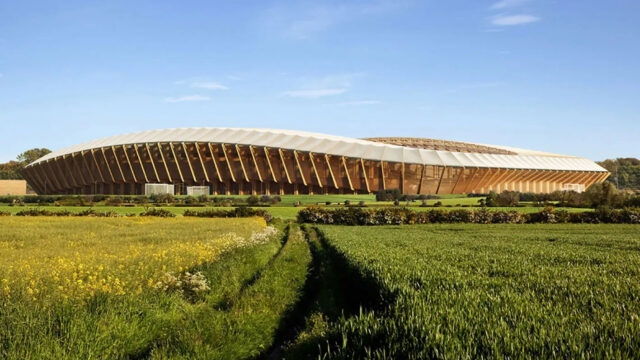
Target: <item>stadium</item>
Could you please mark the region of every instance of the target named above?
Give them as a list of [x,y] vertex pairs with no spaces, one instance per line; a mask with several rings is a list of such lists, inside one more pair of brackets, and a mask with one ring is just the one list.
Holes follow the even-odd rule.
[[38,194],[111,194],[134,195],[148,194],[164,184],[165,191],[180,194],[368,194],[383,190],[399,189],[403,194],[448,194],[500,192],[506,190],[541,193],[563,190],[583,191],[592,184],[604,181],[610,173],[589,159],[507,147],[421,138],[376,138],[358,139],[298,131],[242,128],[184,128],[147,131],[103,138],[54,151],[25,167],[23,175]]

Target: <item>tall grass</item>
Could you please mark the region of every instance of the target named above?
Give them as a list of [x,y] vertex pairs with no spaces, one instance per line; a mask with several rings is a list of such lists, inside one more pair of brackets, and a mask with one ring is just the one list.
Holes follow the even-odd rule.
[[[237,358],[259,354],[270,347],[281,316],[295,303],[306,274],[306,244],[287,240],[283,248],[282,237],[265,230],[264,219],[188,219],[125,218],[107,219],[83,218],[1,218],[0,223],[0,278],[9,290],[0,289],[0,359],[46,358],[50,359],[207,358]],[[99,288],[105,282],[112,287]]]
[[369,279],[374,295],[350,294],[366,305],[360,313],[328,323],[322,340],[314,340],[316,350],[308,358],[416,359],[433,358],[468,359],[587,358],[636,358],[640,352],[640,241],[638,226],[630,225],[466,225],[422,225],[418,226],[355,227],[319,226],[330,246],[364,277]]

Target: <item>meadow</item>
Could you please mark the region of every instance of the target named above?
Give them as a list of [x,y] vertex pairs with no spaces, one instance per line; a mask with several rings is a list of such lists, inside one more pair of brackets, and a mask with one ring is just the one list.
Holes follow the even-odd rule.
[[[440,224],[389,226],[347,226],[299,224],[277,220],[269,226],[263,218],[127,217],[109,218],[0,216],[0,359],[46,358],[51,359],[257,359],[420,359],[635,358],[640,351],[640,238],[638,225],[540,224]],[[183,213],[186,207],[166,207]],[[283,206],[264,209],[301,209]],[[74,212],[83,207],[67,207]]]
[[62,359],[114,358],[246,358],[256,356],[272,345],[284,315],[296,302],[305,279],[310,253],[299,229],[293,227],[279,230],[267,226],[262,218],[232,219],[214,219],[98,218],[2,217],[0,224],[0,359],[45,358]]
[[309,229],[310,239],[340,271],[325,276],[334,278],[318,296],[297,339],[291,341],[287,358],[360,359],[412,359],[435,358],[463,359],[590,358],[635,359],[640,351],[640,245],[639,227],[632,225],[416,225],[412,226],[353,227],[325,226]]

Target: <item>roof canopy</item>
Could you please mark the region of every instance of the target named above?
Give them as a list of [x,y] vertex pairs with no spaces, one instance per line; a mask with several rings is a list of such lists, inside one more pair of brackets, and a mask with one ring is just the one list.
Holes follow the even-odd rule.
[[437,165],[456,167],[522,169],[607,172],[606,170],[589,159],[552,154],[520,149],[501,147],[517,155],[492,154],[421,149],[410,147],[387,144],[358,139],[299,131],[247,128],[177,128],[173,129],[154,130],[113,136],[80,144],[57,150],[37,160],[34,164],[61,156],[92,149],[120,145],[166,142],[204,142],[262,146],[356,158],[378,161],[403,162],[408,164]]

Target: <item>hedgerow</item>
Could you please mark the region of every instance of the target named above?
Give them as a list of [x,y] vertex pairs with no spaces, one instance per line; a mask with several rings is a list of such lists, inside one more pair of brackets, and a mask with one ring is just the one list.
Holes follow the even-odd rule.
[[508,224],[539,223],[589,223],[640,224],[640,209],[626,209],[620,210],[603,208],[593,212],[570,213],[564,210],[556,210],[550,207],[535,213],[521,213],[516,210],[508,211],[491,211],[485,208],[475,210],[459,209],[450,211],[435,209],[427,211],[416,211],[406,208],[360,208],[354,207],[329,209],[317,207],[310,207],[299,211],[297,220],[302,223],[348,225],[391,225],[414,224],[445,223]]
[[255,209],[247,207],[238,207],[229,210],[221,209],[215,210],[211,209],[199,211],[191,210],[186,210],[182,215],[189,217],[219,218],[247,217],[251,217],[256,216],[265,218],[266,221],[271,221],[272,217],[270,213],[264,210],[260,209]]

